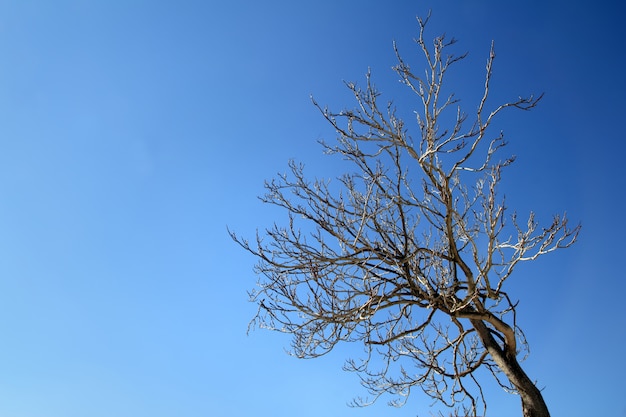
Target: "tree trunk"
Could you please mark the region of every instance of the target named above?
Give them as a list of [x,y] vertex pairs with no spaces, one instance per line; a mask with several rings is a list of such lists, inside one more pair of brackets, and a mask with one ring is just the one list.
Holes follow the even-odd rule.
[[495,340],[486,324],[480,320],[471,320],[472,324],[477,331],[485,347],[495,362],[518,392],[522,402],[523,417],[550,417],[547,406],[540,391],[523,370],[519,364],[516,357],[516,352],[511,352],[505,344],[503,347]]

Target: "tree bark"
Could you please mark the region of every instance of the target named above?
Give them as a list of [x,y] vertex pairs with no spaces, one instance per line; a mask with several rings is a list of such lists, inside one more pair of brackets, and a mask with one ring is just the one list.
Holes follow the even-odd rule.
[[471,323],[478,333],[485,347],[497,365],[511,383],[517,390],[520,396],[522,403],[523,417],[550,417],[547,406],[540,391],[523,370],[516,358],[516,352],[509,349],[505,343],[503,347],[496,341],[487,325],[481,320],[471,320]]

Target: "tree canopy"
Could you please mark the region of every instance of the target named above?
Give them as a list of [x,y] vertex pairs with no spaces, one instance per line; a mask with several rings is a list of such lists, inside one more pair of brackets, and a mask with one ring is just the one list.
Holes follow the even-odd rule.
[[418,19],[419,33],[416,41],[426,64],[416,72],[394,47],[398,62],[393,68],[400,80],[416,97],[415,119],[404,122],[392,102],[383,102],[368,71],[364,85],[345,83],[357,102],[353,108],[335,112],[312,101],[337,134],[336,143],[321,142],[325,152],[350,162],[352,170],[335,180],[307,179],[302,163],[289,162],[289,173],[266,182],[262,201],[285,209],[289,220],[258,233],[254,244],[231,233],[238,243],[257,257],[258,288],[250,294],[260,309],[251,324],[292,334],[292,354],[306,359],[327,353],[339,342],[359,342],[366,348],[364,357],[348,359],[345,369],[356,372],[371,397],[354,401],[365,406],[384,394],[393,394],[393,405],[402,405],[414,387],[463,415],[484,415],[488,404],[475,371],[487,368],[502,387],[521,396],[524,416],[549,416],[548,409],[539,390],[519,365],[528,344],[516,319],[516,298],[507,292],[507,283],[519,264],[575,243],[580,226],[569,227],[566,215],[555,215],[551,224],[541,227],[532,212],[523,220],[516,213],[509,214],[498,188],[504,170],[515,158],[501,152],[506,144],[503,132],[493,132],[492,123],[503,111],[533,109],[542,97],[529,96],[493,106],[489,99],[495,51],[492,45],[487,61],[483,92],[473,111],[465,112],[454,94],[444,95],[447,73],[466,57],[449,52],[455,40],[440,36],[427,43],[424,30],[429,19]]

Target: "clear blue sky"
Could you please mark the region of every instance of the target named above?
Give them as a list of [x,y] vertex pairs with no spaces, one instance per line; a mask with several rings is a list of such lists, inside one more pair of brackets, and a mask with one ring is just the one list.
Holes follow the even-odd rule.
[[[458,70],[454,87],[471,110],[492,38],[497,46],[493,98],[508,99],[538,91],[547,95],[536,111],[509,113],[501,122],[517,160],[504,182],[509,207],[524,215],[533,208],[542,220],[563,211],[584,226],[578,245],[523,269],[511,279],[510,291],[521,299],[519,319],[532,347],[525,368],[538,381],[554,416],[626,416],[624,388],[626,334],[624,252],[624,195],[626,35],[623,6],[617,1],[265,1],[0,0],[0,417],[348,416],[427,416],[429,401],[416,394],[403,409],[387,408],[385,398],[369,409],[351,409],[345,405],[354,396],[364,394],[355,375],[340,371],[343,360],[361,348],[347,345],[321,360],[305,361],[286,356],[287,336],[259,330],[246,336],[247,323],[255,311],[245,292],[254,287],[253,260],[229,240],[226,225],[246,236],[285,217],[257,201],[264,179],[284,170],[290,157],[304,162],[319,174],[333,176],[344,167],[323,156],[316,140],[334,135],[308,100],[310,95],[336,109],[353,106],[341,80],[361,81],[369,65],[381,91],[403,95],[390,68],[395,63],[391,43],[396,38],[406,58],[414,57],[415,16],[433,8],[431,36],[444,32],[459,39],[459,52],[470,50],[470,57]],[[520,415],[518,399],[490,387],[487,392],[492,416]],[[398,102],[410,109],[414,104],[402,95]]]

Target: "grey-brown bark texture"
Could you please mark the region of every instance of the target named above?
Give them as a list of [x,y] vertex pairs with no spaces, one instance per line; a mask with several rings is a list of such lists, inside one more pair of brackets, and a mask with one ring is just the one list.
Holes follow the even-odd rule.
[[424,40],[425,20],[418,19],[420,32],[416,42],[425,58],[426,70],[415,73],[398,53],[397,75],[419,100],[415,120],[405,125],[391,103],[379,104],[379,93],[367,75],[365,87],[347,83],[356,100],[356,108],[335,113],[314,103],[338,134],[336,145],[322,144],[328,154],[336,154],[351,163],[351,172],[333,181],[307,180],[300,164],[290,162],[290,173],[268,182],[262,201],[285,209],[289,216],[286,226],[277,225],[257,235],[255,245],[232,234],[234,239],[258,258],[259,288],[251,295],[260,307],[252,324],[292,334],[292,352],[299,357],[315,357],[330,351],[339,342],[361,342],[366,349],[362,358],[347,360],[346,369],[357,372],[371,397],[354,401],[364,406],[385,393],[393,395],[393,404],[402,405],[413,388],[418,388],[459,415],[484,415],[487,405],[476,370],[488,369],[502,387],[521,396],[524,416],[542,417],[550,415],[540,392],[517,361],[526,350],[526,339],[516,323],[516,304],[506,291],[506,283],[518,264],[574,243],[580,227],[569,228],[565,216],[555,216],[551,224],[540,228],[532,215],[522,223],[515,214],[506,216],[503,199],[496,194],[502,170],[514,160],[495,156],[505,144],[501,131],[494,135],[489,127],[500,112],[510,108],[531,110],[541,98],[527,97],[493,107],[488,102],[494,54],[493,45],[487,63],[483,94],[471,116],[463,112],[453,94],[443,96],[442,89],[447,71],[465,57],[447,54],[454,41],[438,36],[431,45]]

